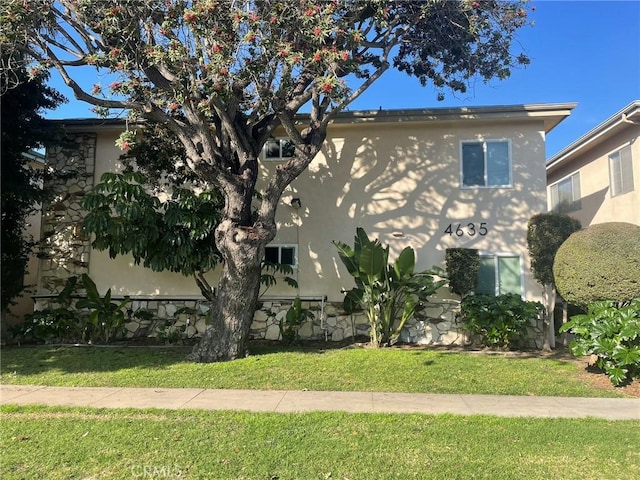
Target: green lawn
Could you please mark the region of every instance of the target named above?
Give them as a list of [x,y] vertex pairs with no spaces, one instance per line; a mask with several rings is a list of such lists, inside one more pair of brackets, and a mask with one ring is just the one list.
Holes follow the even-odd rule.
[[267,414],[262,413],[144,410],[105,410],[35,407],[3,407],[0,421],[1,474],[2,479],[109,479],[113,478],[246,479],[434,479],[613,479],[619,480],[640,478],[640,422],[591,419],[523,419],[482,416],[349,414],[339,413]]
[[[418,479],[640,479],[640,421],[609,421],[598,419],[545,419],[480,416],[318,413],[290,414],[227,412],[3,406],[0,410],[1,479],[119,479],[142,478],[203,479]],[[186,387],[332,390],[582,396],[616,396],[618,392],[598,390],[581,379],[580,366],[570,358],[537,358],[407,349],[285,349],[269,347],[254,348],[249,358],[221,364],[196,364],[184,361],[189,348],[65,347],[40,346],[2,348],[1,383],[80,386]]]
[[198,364],[185,361],[189,348],[65,347],[37,346],[33,347],[8,347],[2,349],[1,380],[3,384],[27,384],[61,386],[174,387],[370,391],[491,394],[558,396],[622,396],[620,392],[596,389],[579,374],[582,367],[570,358],[546,358],[460,353],[426,350],[344,348],[340,349],[284,349],[269,347],[256,347],[248,358],[226,363]]

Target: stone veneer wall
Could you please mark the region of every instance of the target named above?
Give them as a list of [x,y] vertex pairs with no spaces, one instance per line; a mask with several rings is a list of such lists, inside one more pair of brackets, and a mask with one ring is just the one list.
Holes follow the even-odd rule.
[[42,225],[43,251],[40,255],[39,282],[39,293],[55,293],[61,291],[68,277],[87,272],[90,253],[90,239],[82,236],[82,222],[84,214],[80,204],[83,197],[93,187],[94,179],[96,136],[88,133],[74,135],[69,139],[70,145],[57,148],[47,152],[46,166],[56,171],[56,177],[46,185],[54,191],[54,200],[43,206]]
[[[130,308],[133,313],[141,309],[153,313],[153,319],[149,320],[132,318],[126,325],[127,337],[146,336],[157,337],[157,327],[166,328],[170,330],[183,331],[186,338],[199,337],[206,327],[206,316],[210,308],[208,303],[191,300],[158,300],[133,300]],[[341,303],[325,303],[320,299],[315,300],[302,300],[303,307],[309,309],[315,318],[301,325],[298,332],[300,338],[304,340],[329,341],[339,341],[368,335],[369,325],[363,314],[350,315],[343,312]],[[455,314],[460,303],[452,300],[432,302],[422,313],[422,317],[407,322],[400,339],[404,343],[447,345],[462,345],[467,338],[455,320]],[[260,302],[260,308],[256,311],[250,333],[251,339],[280,340],[280,322],[285,316],[293,300],[287,299],[267,299]],[[176,314],[186,308],[190,312]]]
[[[125,337],[129,339],[136,338],[175,335],[173,340],[198,338],[206,330],[206,319],[210,309],[210,302],[196,299],[142,298],[134,298],[128,306],[128,320],[125,326]],[[445,346],[451,345],[462,346],[472,341],[456,319],[456,314],[459,310],[459,300],[433,300],[417,317],[408,321],[402,331],[399,339],[402,343]],[[338,342],[368,335],[369,325],[363,314],[350,315],[345,313],[340,302],[325,302],[319,300],[302,300],[303,307],[309,309],[315,317],[301,325],[298,332],[302,340]],[[268,299],[260,302],[260,308],[256,311],[250,333],[250,339],[281,340],[279,325],[292,303],[292,299]],[[529,326],[525,348],[536,349],[542,348],[543,336],[542,320],[533,320]],[[49,298],[41,298],[36,301],[37,309],[49,307]],[[144,311],[149,318],[137,318],[136,312]],[[121,296],[113,299],[120,300]]]
[[[143,309],[153,313],[153,320],[142,320],[132,319],[127,325],[127,336],[131,338],[142,335],[156,337],[158,327],[178,331],[183,331],[186,338],[199,337],[206,328],[206,316],[210,308],[208,303],[195,300],[157,300],[133,300],[130,308],[133,312]],[[459,310],[459,302],[455,300],[434,300],[421,312],[419,317],[409,320],[401,332],[400,342],[424,345],[465,345],[471,340],[456,319],[456,314]],[[329,341],[340,341],[368,335],[369,327],[366,318],[361,314],[350,316],[343,311],[341,303],[330,302],[326,304],[320,300],[303,300],[302,305],[314,314],[314,318],[300,326],[298,333],[302,340]],[[279,324],[293,301],[286,299],[267,299],[260,302],[260,308],[256,311],[250,334],[251,339],[280,340]],[[542,349],[543,328],[541,319],[529,324],[527,341],[524,347]],[[191,313],[175,313],[186,307]]]

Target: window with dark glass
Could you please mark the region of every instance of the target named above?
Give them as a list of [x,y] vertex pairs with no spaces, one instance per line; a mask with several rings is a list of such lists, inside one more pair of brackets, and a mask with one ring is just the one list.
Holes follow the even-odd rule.
[[481,255],[480,260],[480,266],[478,276],[478,282],[475,293],[479,294],[498,295],[509,293],[514,293],[522,296],[522,275],[520,257],[516,255]]
[[550,186],[550,192],[551,210],[557,213],[567,213],[581,209],[580,177],[580,173],[577,172]]
[[297,245],[268,245],[265,249],[265,261],[270,263],[287,265],[292,266],[297,266]]
[[609,157],[610,183],[610,191],[612,197],[624,194],[634,190],[633,168],[631,147],[627,146],[616,152],[612,153]]
[[461,146],[461,160],[462,186],[467,187],[477,186],[482,187],[494,187],[511,186],[511,163],[509,142],[505,140],[489,140],[478,142],[463,142]]
[[289,138],[271,138],[266,142],[264,149],[264,159],[270,161],[274,161],[285,160],[294,156],[295,150],[295,145]]

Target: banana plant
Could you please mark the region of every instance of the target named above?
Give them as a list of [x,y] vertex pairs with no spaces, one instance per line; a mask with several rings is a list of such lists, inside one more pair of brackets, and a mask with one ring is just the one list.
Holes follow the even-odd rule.
[[108,343],[114,340],[121,331],[125,323],[125,318],[124,307],[131,301],[127,295],[121,302],[117,303],[111,301],[111,289],[108,289],[104,297],[99,294],[96,284],[87,274],[82,274],[82,280],[86,293],[86,298],[79,299],[75,307],[79,309],[86,308],[90,310],[89,317],[89,337],[92,342],[104,342]]
[[339,241],[334,241],[340,258],[357,285],[345,293],[344,308],[347,313],[363,310],[370,326],[370,340],[372,345],[376,347],[392,345],[396,342],[404,325],[428,300],[438,289],[447,283],[445,271],[437,267],[421,272],[415,272],[415,251],[410,247],[406,247],[393,263],[389,263],[389,246],[384,247],[378,239],[370,240],[363,228],[357,228],[353,247]]

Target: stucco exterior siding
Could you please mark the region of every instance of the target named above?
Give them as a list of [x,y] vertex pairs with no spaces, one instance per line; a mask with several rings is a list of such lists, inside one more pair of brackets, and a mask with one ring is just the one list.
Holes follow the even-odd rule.
[[[626,222],[640,225],[640,138],[640,100],[632,103],[584,136],[566,149],[551,159],[547,167],[547,180],[549,192],[552,186],[578,172],[580,180],[580,208],[565,212],[580,221],[584,227],[594,224],[609,222]],[[633,184],[633,190],[617,195],[612,191],[610,169],[610,155],[625,148],[630,149]],[[549,209],[553,208],[551,195],[549,194]]]
[[[425,269],[435,265],[444,268],[445,248],[456,247],[476,248],[486,252],[521,255],[526,297],[538,298],[539,289],[531,278],[526,250],[526,225],[531,215],[545,210],[544,173],[544,133],[536,123],[514,126],[496,123],[479,129],[473,125],[466,127],[447,125],[390,125],[332,130],[329,141],[307,171],[293,183],[278,211],[280,229],[274,243],[299,243],[298,281],[305,291],[325,293],[331,300],[342,298],[341,289],[353,287],[352,280],[337,258],[332,239],[351,243],[357,226],[363,227],[370,235],[389,245],[393,258],[407,245],[416,249],[418,268]],[[513,186],[509,188],[460,188],[460,141],[472,139],[510,139],[513,167]],[[478,229],[486,223],[487,235],[467,235],[469,222]],[[443,233],[450,224],[455,231],[459,223],[466,232],[460,237]],[[298,211],[288,205],[292,197],[301,198],[302,206]]]
[[[321,152],[284,194],[277,213],[278,233],[272,244],[298,245],[298,265],[294,274],[300,287],[298,292],[282,283],[268,290],[268,296],[326,295],[331,302],[342,299],[341,289],[352,287],[352,281],[338,259],[332,239],[351,243],[356,227],[361,226],[371,235],[390,245],[392,258],[408,245],[416,249],[418,268],[443,267],[445,250],[450,247],[476,248],[487,253],[508,253],[520,256],[525,297],[538,300],[540,290],[530,273],[526,244],[526,226],[530,216],[546,210],[544,163],[544,121],[533,118],[526,121],[470,120],[463,122],[400,122],[365,124],[336,124],[330,128],[328,138]],[[199,292],[193,279],[167,272],[155,272],[134,264],[129,256],[110,259],[107,253],[92,250],[87,270],[102,291],[111,288],[114,294],[171,296],[197,296]],[[460,157],[462,140],[506,139],[510,145],[512,168],[512,185],[508,187],[461,187]],[[118,171],[121,167],[118,158],[120,152],[114,144],[118,131],[107,130],[97,135],[95,181],[106,171]],[[261,174],[264,180],[278,162],[262,162]],[[296,210],[290,204],[293,197],[301,199],[302,207]],[[459,223],[465,234],[459,237],[454,233]],[[208,275],[215,286],[216,271]],[[487,230],[486,235],[478,234],[482,224]],[[450,224],[454,234],[443,233]],[[470,235],[470,223],[474,224],[475,234]],[[441,296],[450,296],[447,290]]]

